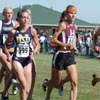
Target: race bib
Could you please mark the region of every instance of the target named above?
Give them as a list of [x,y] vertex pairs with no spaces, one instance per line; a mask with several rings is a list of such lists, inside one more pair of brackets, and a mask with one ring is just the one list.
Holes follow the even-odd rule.
[[29,45],[27,44],[20,44],[17,46],[17,50],[16,55],[18,57],[28,57],[29,55]]
[[75,31],[74,30],[70,30],[70,36],[69,34],[67,43],[73,43],[73,41],[75,37]]
[[73,43],[73,41],[75,37],[73,36],[69,36],[68,39],[68,43]]

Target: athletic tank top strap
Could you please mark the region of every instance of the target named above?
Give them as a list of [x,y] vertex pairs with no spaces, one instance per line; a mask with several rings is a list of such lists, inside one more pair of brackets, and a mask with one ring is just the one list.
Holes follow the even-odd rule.
[[28,34],[32,40],[33,38],[31,31],[31,26],[28,27],[28,28],[24,33],[20,32],[19,28],[18,26],[15,30],[16,35],[15,33],[14,37],[18,34],[22,33],[23,34]]
[[64,23],[67,25],[65,26],[73,29],[76,30],[75,24],[73,24],[69,25],[65,20]]
[[1,36],[2,24],[2,20],[0,20],[0,34]]
[[13,27],[15,27],[15,23],[13,19],[12,21]]

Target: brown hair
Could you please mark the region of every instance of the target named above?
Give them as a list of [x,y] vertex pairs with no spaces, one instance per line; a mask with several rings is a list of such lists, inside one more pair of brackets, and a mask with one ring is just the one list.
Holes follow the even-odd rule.
[[65,20],[66,12],[67,11],[63,11],[61,14],[59,23]]

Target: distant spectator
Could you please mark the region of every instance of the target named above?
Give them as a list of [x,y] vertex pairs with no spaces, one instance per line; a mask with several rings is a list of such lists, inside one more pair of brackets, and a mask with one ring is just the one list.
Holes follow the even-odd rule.
[[41,46],[40,51],[40,53],[43,52],[44,43],[45,39],[45,35],[44,37],[43,33],[40,33],[40,36],[39,41]]
[[89,53],[91,44],[91,39],[90,34],[87,35],[86,44],[86,56],[89,56],[90,52]]
[[81,53],[81,45],[79,40],[77,38],[76,44],[77,50],[78,48],[79,53]]
[[48,52],[48,48],[49,42],[47,35],[45,35],[44,45],[45,47],[45,52]]

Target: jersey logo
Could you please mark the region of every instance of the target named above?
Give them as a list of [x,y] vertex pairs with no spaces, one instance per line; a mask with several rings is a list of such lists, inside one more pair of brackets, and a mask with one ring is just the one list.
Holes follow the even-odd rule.
[[25,34],[24,36],[20,34],[21,35],[19,35],[16,37],[17,43],[29,43],[30,41],[30,36],[29,38],[28,34]]

